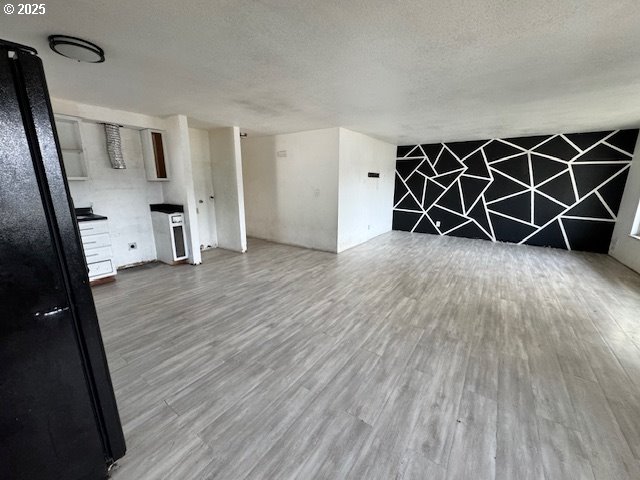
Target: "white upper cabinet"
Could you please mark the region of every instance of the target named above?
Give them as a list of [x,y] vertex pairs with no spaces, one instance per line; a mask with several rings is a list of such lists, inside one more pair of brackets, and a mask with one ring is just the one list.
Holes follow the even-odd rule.
[[166,146],[164,138],[164,131],[149,129],[145,129],[140,131],[141,137],[142,147],[146,176],[149,181],[169,181],[169,173],[167,168],[166,155]]
[[59,115],[55,115],[55,123],[62,154],[63,163],[68,180],[88,180],[88,171],[84,151],[81,130],[81,120],[74,117]]

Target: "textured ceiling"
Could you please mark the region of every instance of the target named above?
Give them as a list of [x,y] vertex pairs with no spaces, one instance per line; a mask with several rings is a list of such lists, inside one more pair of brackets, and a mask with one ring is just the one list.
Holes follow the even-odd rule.
[[[45,16],[0,15],[0,37],[37,47],[43,58],[52,96],[160,116],[183,112],[198,126],[238,125],[251,134],[280,133],[335,126],[342,126],[401,144],[633,127],[640,125],[640,3],[636,0],[465,0],[418,1],[368,0],[275,1],[240,0],[220,1],[112,0],[90,1],[67,0],[47,3]],[[50,52],[45,37],[53,32],[91,39],[103,47],[108,61],[100,65],[79,64]]]

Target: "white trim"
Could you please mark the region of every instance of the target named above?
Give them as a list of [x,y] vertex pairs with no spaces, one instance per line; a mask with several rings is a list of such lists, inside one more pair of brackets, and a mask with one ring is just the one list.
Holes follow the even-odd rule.
[[615,214],[604,199],[597,190],[595,193],[595,194],[599,199],[611,216],[614,221],[617,217],[616,214]]
[[392,210],[400,212],[413,213],[417,213],[423,215],[424,213],[425,212],[421,210],[419,211],[414,210],[399,208],[395,208]]
[[[471,220],[482,232],[486,234],[490,241],[495,241],[495,238],[480,225],[475,219],[471,219]],[[489,224],[491,223],[489,222],[488,222]]]
[[446,190],[450,188],[453,183],[459,179],[459,178],[462,174],[460,173],[456,179],[448,186],[446,186],[436,180],[439,178],[441,178],[448,175],[456,173],[463,172],[463,169],[459,169],[457,170],[456,170],[432,177],[428,178]]
[[[607,135],[597,142],[573,157],[570,161],[573,162],[579,157],[585,153],[590,151],[596,147],[597,146],[603,143],[614,135],[620,131],[616,130]],[[577,162],[580,163],[584,163],[582,162]]]
[[567,208],[571,208],[576,203],[569,205],[568,205],[560,201],[541,191],[539,191],[534,187],[532,190],[533,192],[538,194],[559,205],[566,209]]
[[568,165],[567,169],[563,170],[542,182],[541,182],[534,186],[534,188],[537,188],[546,184],[564,174],[570,172],[570,169]]
[[[616,173],[584,195],[583,198],[585,198],[618,176],[628,168],[627,166]],[[545,228],[557,219],[559,220],[561,216],[576,205],[575,202],[573,205],[567,206],[565,210],[556,216],[540,227],[536,230],[539,231]],[[533,232],[518,243],[522,244],[538,232]]]
[[513,197],[519,195],[526,194],[533,190],[529,189],[527,190],[518,192],[502,197],[490,201],[486,201],[486,205],[490,205],[499,202]]
[[568,215],[564,215],[560,218],[566,219],[581,220],[595,221],[608,222],[614,222],[615,224],[615,219],[606,219],[591,217],[574,216]]
[[[474,150],[470,153],[459,159],[463,162],[467,159],[472,155],[479,151],[479,150],[484,148],[487,145],[493,141],[493,139],[491,139],[482,144],[482,145]],[[453,143],[455,142],[450,142]]]
[[[413,197],[418,205],[422,210],[424,213],[424,210],[421,203],[420,203],[411,190],[406,183],[406,181],[400,177],[400,179],[407,189],[409,194]],[[426,179],[425,182],[426,184]]]
[[409,196],[409,191],[407,191],[407,193],[401,197],[401,198],[394,206],[394,210],[407,196],[408,194]]
[[459,217],[468,218],[463,214],[459,214],[461,213],[452,210],[446,207],[443,207],[434,203],[429,209],[427,212],[429,212],[434,208],[438,208],[442,210],[446,211],[455,215]]
[[[407,175],[406,179],[408,180],[420,167],[427,159],[422,157],[416,157],[418,158],[422,158],[422,161]],[[402,181],[402,178],[396,170],[396,171],[401,179]]]
[[579,147],[567,137],[566,136],[565,134],[561,134],[561,137],[568,143],[572,146],[579,152],[583,152],[583,150]]
[[530,154],[539,156],[540,157],[557,162],[558,163],[562,163],[566,165],[569,165],[570,161],[563,160],[553,156],[546,154],[531,151]]
[[531,156],[531,152],[527,152],[527,155],[529,170],[530,185],[532,186],[530,193],[531,211],[531,215],[530,219],[532,224],[535,224],[534,219],[535,221],[534,211],[535,207],[534,200],[534,192],[533,188],[534,184],[533,172],[533,168]]
[[444,150],[444,144],[439,144],[441,145],[441,149],[440,150],[436,156],[435,160],[431,161],[431,160],[428,155],[425,154],[426,157],[430,164],[434,170],[435,172],[435,165],[438,161],[441,155]]
[[491,162],[487,162],[489,166],[499,163],[524,155],[526,155],[526,152],[519,152],[519,153],[512,155],[500,158],[496,160],[492,160]]
[[523,220],[504,214],[500,212],[489,209],[486,211],[497,215],[525,225],[532,227],[537,228],[537,226]]
[[[462,172],[466,169],[464,167],[462,168],[460,168],[446,172],[447,173],[438,174],[434,177],[431,177],[431,179],[444,177],[454,173]],[[462,173],[459,174],[462,175]]]
[[605,165],[610,164],[627,164],[631,163],[631,160],[613,160],[615,161],[608,160],[604,160],[602,161],[583,161],[585,162],[580,161],[572,162],[571,166],[572,164],[573,166],[588,165],[594,165],[601,164]]
[[624,150],[609,143],[605,140],[603,140],[602,143],[603,144],[615,150],[624,154],[629,157],[633,158],[633,154],[630,153]]
[[[416,145],[403,157],[401,158],[417,157],[421,157],[425,156],[424,153],[424,152],[420,146],[421,145]],[[422,152],[422,155],[411,155],[417,150],[418,150]]]
[[493,183],[494,177],[489,166],[488,160],[484,151],[484,150],[485,149],[481,150],[483,158],[484,158],[485,164],[487,166],[487,170]]
[[[449,187],[445,187],[436,182],[433,183],[435,183],[444,189],[442,193],[437,197],[429,207],[429,209],[437,205],[435,205],[442,197],[448,190]],[[457,215],[461,215],[459,213],[455,212]],[[424,210],[425,213],[427,213],[427,210]],[[424,205],[422,208],[424,209]],[[433,182],[433,179],[429,179],[432,180]]]
[[494,168],[490,166],[489,169],[491,170],[495,170],[495,173],[497,173],[513,181],[526,188],[527,189],[532,189],[531,185],[525,183],[519,180],[514,178],[509,175],[504,173],[499,170],[495,169]]
[[578,193],[577,186],[573,170],[570,166],[569,171],[570,177],[574,193],[574,199],[575,199],[574,203],[579,202],[581,199]]
[[[446,174],[455,172],[459,171],[463,171],[467,169],[466,165],[464,165],[455,153],[445,144],[443,144],[443,150],[446,148],[449,152],[459,164],[460,168],[451,171],[446,173],[440,174],[437,175],[446,175]],[[435,169],[435,164],[434,166],[434,171]],[[438,173],[437,170],[436,173]]]
[[[423,186],[422,199],[420,205],[423,209],[424,207],[424,202],[426,194],[426,190],[428,177],[425,176],[425,178]],[[419,171],[418,173],[420,173]]]
[[[480,199],[483,198],[484,194],[489,187],[491,183],[489,183],[491,182],[487,183],[481,192],[473,203],[465,213],[465,215],[472,209],[473,209]],[[483,180],[487,180],[489,179],[485,179]],[[486,207],[486,202],[485,205]]]
[[435,178],[433,177],[429,179],[431,180],[431,181],[439,186],[444,189],[446,190],[450,187],[445,187],[444,185],[440,183],[433,179]]
[[443,233],[443,235],[446,235],[470,223],[472,223],[472,219],[468,219],[468,220],[461,224]]
[[425,216],[427,217],[434,228],[438,233],[439,235],[443,235],[443,234],[439,227],[436,226],[436,222],[434,222],[432,218],[425,212]]
[[502,143],[510,146],[517,149],[522,151],[522,153],[525,153],[529,150],[524,147],[514,144],[505,139],[495,139],[498,140]]
[[438,227],[437,228],[434,221],[433,223],[433,221],[429,215],[425,212],[425,218],[430,222],[432,226],[436,231],[440,233],[440,231]]
[[489,216],[489,211],[488,211],[484,197],[484,195],[481,196],[481,197],[483,201],[484,209],[486,218],[491,230],[491,236],[493,241],[496,242],[497,240],[491,219]]
[[463,176],[476,179],[489,181],[492,179],[488,177],[483,177],[471,174],[463,173],[460,175]]
[[[446,143],[443,143],[443,147],[447,149],[448,150],[450,154],[452,154],[455,159],[462,164],[462,163],[459,157],[450,149]],[[465,166],[463,165],[462,165],[463,167]]]
[[[554,134],[556,135],[552,135],[548,138],[528,149],[530,152],[535,149],[538,148],[544,144],[559,136],[558,134]],[[538,153],[536,152],[531,152],[536,154]]]
[[564,238],[567,249],[568,250],[570,251],[571,249],[562,220],[560,217],[557,218],[563,237]]
[[421,216],[418,219],[412,228],[411,231],[413,233],[415,229],[422,219],[423,218],[426,216],[426,213],[423,212]]

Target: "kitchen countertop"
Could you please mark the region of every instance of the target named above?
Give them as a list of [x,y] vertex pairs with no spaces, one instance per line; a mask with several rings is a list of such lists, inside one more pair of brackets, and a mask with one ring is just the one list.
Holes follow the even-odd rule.
[[153,213],[153,211],[160,212],[168,214],[184,212],[184,207],[181,205],[162,203],[164,204],[150,204],[150,209]]
[[86,221],[103,220],[109,219],[105,216],[103,216],[95,214],[90,214],[88,215],[76,215],[77,221],[80,222]]
[[75,208],[75,215],[78,222],[90,221],[101,220],[107,220],[108,218],[104,216],[93,213],[92,208]]

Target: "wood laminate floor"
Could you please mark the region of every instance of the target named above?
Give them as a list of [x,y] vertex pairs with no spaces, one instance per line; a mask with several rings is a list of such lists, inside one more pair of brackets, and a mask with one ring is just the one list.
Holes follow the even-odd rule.
[[93,289],[129,450],[112,475],[115,480],[174,479],[549,479],[640,479],[640,276],[607,256],[393,231],[338,255],[251,240],[247,255],[218,250],[205,253],[203,266],[152,265],[120,272],[117,282]]

